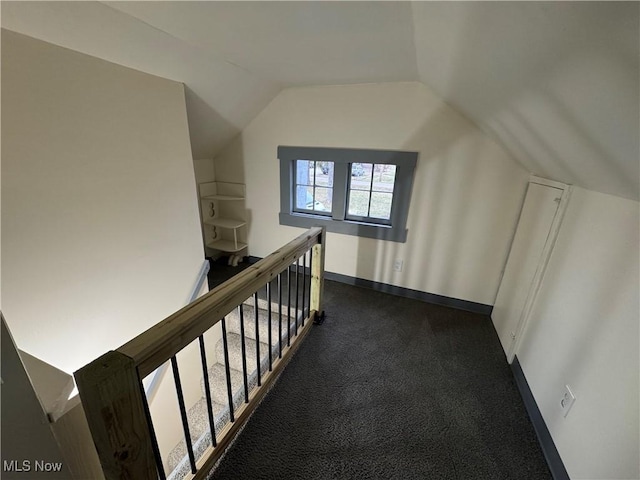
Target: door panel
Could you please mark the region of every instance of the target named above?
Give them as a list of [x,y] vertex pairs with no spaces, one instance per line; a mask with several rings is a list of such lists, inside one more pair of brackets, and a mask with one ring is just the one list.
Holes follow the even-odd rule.
[[513,356],[513,347],[517,337],[520,324],[524,321],[523,314],[528,297],[535,289],[533,284],[538,269],[543,268],[545,261],[543,254],[547,242],[551,240],[550,235],[554,219],[557,214],[560,201],[564,191],[561,189],[530,182],[514,239],[492,313],[492,319],[502,345],[510,363]]

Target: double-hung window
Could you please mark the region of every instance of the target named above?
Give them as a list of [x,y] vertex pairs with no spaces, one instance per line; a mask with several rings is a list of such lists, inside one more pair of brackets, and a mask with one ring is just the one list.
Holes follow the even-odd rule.
[[334,232],[401,242],[406,241],[407,232],[406,225],[414,173],[418,154],[413,152],[334,148],[280,146],[277,151],[280,161],[281,201],[280,224],[306,227],[321,225]]

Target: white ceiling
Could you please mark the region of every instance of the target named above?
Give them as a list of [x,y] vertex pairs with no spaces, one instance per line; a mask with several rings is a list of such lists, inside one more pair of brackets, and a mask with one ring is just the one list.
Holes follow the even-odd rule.
[[258,114],[281,89],[289,86],[421,80],[506,147],[526,169],[539,175],[636,200],[640,192],[639,125],[640,3],[632,2],[178,2],[2,2],[2,27],[133,68],[186,83],[187,105],[194,158],[212,157]]
[[173,35],[189,44],[215,54],[262,77],[289,86],[418,80],[411,24],[411,5],[404,2],[142,2],[103,2]]

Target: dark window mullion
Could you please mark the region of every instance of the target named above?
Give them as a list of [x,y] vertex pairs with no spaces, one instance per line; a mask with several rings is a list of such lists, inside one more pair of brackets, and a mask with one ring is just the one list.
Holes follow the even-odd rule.
[[316,211],[316,188],[315,184],[312,188],[312,204],[311,209],[314,213],[318,213]]
[[349,178],[349,164],[344,163],[334,162],[334,172],[332,196],[332,218],[335,220],[344,220],[346,215],[348,195],[348,189],[350,185]]
[[369,189],[369,200],[368,204],[367,215],[365,216],[369,217],[370,215],[371,200],[372,198],[373,180],[374,174],[375,164],[371,163],[371,179]]
[[313,173],[312,184],[312,206],[311,210],[315,211],[316,195],[316,163],[315,161],[311,161],[312,169]]
[[316,183],[316,162],[314,161],[311,163],[313,164],[312,169],[313,167],[313,185],[315,189]]
[[296,211],[299,210],[297,203],[297,197],[298,189],[301,185],[298,182],[298,164],[297,160],[292,161],[293,167],[293,176],[294,182],[293,180],[292,204],[292,211]]

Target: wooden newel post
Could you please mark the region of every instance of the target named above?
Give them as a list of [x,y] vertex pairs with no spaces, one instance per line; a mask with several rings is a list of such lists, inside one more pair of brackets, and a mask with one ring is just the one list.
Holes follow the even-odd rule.
[[81,400],[106,479],[154,480],[158,479],[153,449],[146,418],[142,395],[142,391],[134,362],[130,357],[112,350],[74,373]]
[[320,242],[312,247],[311,283],[310,309],[316,311],[316,316],[315,323],[321,323],[324,319],[323,301],[324,275],[325,251],[326,237],[326,229],[324,226],[318,240]]

